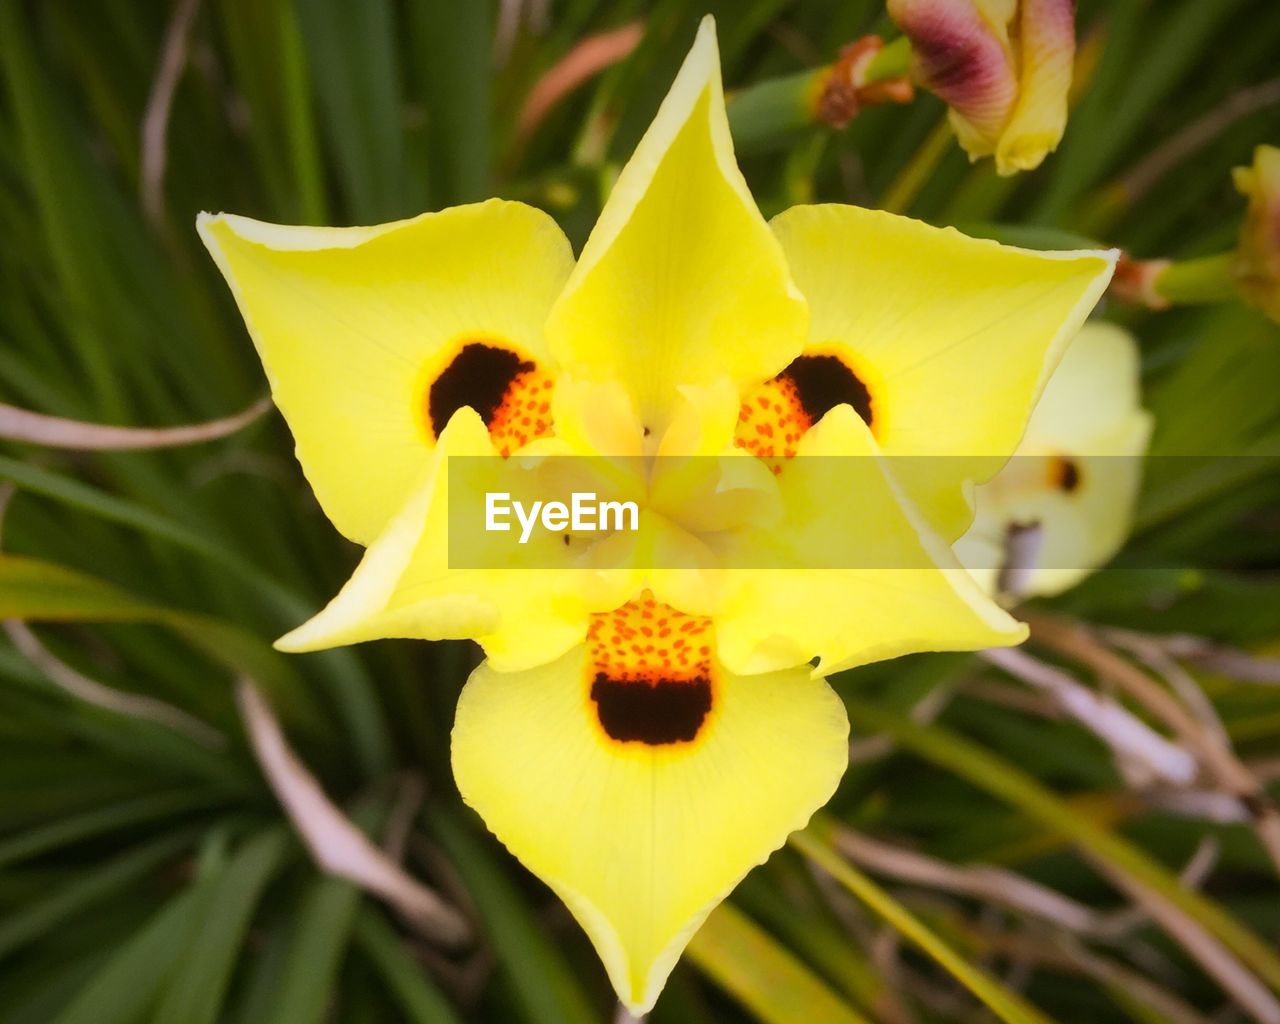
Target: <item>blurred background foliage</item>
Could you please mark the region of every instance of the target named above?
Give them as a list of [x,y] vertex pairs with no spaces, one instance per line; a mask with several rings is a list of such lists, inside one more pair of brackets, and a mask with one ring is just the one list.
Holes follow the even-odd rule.
[[[611,1020],[614,1005],[597,959],[563,907],[515,864],[456,799],[447,763],[453,704],[477,651],[466,644],[387,643],[294,658],[268,645],[336,592],[359,556],[323,519],[294,461],[284,423],[271,414],[229,438],[173,450],[82,454],[9,444],[0,458],[7,503],[0,611],[12,621],[0,651],[0,1023],[503,1022],[558,1024]],[[374,223],[497,193],[546,207],[580,246],[615,173],[654,113],[703,13],[717,15],[728,89],[830,62],[850,39],[891,29],[878,0],[559,0],[549,3],[396,0],[0,0],[0,398],[62,418],[158,427],[230,415],[265,393],[261,370],[228,294],[192,230],[197,210],[227,210],[281,222]],[[855,763],[821,824],[755,872],[698,937],[652,1016],[654,1023],[1055,1020],[1067,1022],[1276,1020],[1280,982],[1280,881],[1255,834],[1269,797],[1208,783],[1174,794],[1138,782],[1099,740],[1035,693],[972,656],[921,656],[837,678],[855,728]],[[1190,257],[1231,248],[1243,205],[1228,172],[1280,131],[1280,7],[1271,0],[1080,0],[1076,102],[1062,147],[1037,172],[1003,180],[937,138],[946,111],[934,97],[867,110],[843,132],[808,125],[742,152],[744,169],[765,215],[815,198],[884,207],[1033,246],[1092,239],[1147,257]],[[1240,305],[1152,312],[1103,308],[1140,337],[1157,454],[1213,457],[1164,460],[1149,472],[1127,558],[1148,568],[1102,572],[1041,611],[1156,635],[1191,631],[1235,648],[1280,654],[1280,329]],[[426,800],[411,821],[406,864],[476,922],[474,942],[446,949],[406,929],[377,901],[315,869],[260,775],[236,710],[234,678],[246,672],[268,693],[294,747],[338,803],[378,838],[411,778],[425,781]],[[1280,691],[1261,661],[1233,674],[1157,662],[1154,679],[1207,695],[1199,708],[1255,780],[1280,780]],[[526,133],[518,116],[536,82],[586,36],[638,23],[635,50],[569,94]],[[1069,897],[1091,916],[1072,924],[967,888],[946,870],[979,864],[1010,871]],[[65,672],[184,711],[181,728],[70,696]],[[1072,670],[1109,692],[1108,666],[1085,655]],[[1160,716],[1123,691],[1128,708],[1164,730]],[[908,849],[943,874],[910,873]],[[1071,663],[1071,646],[1041,652]]]

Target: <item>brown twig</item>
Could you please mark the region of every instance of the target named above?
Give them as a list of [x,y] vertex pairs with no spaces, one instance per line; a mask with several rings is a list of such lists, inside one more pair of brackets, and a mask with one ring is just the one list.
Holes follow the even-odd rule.
[[60,659],[45,647],[25,623],[17,618],[3,621],[3,628],[18,651],[60,689],[69,695],[88,704],[132,718],[151,721],[180,733],[207,748],[217,750],[226,746],[226,738],[221,732],[194,716],[166,702],[144,695],[117,690],[88,677]]
[[[121,691],[94,680],[61,660],[43,644],[25,622],[15,617],[3,621],[3,627],[16,649],[54,684],[72,697],[112,712],[139,719],[152,721],[179,732],[205,747],[216,750],[225,746],[226,738],[221,732],[194,716],[166,702],[145,695]],[[6,482],[0,485],[0,535],[10,503],[17,492],[13,484]]]
[[1230,747],[1201,725],[1177,699],[1141,669],[1101,642],[1084,625],[1040,614],[1026,616],[1033,641],[1084,665],[1140,703],[1167,725],[1228,792],[1242,803],[1251,817],[1254,830],[1276,869],[1280,873],[1280,815],[1261,783],[1241,762]]
[[1206,729],[1212,733],[1222,745],[1231,743],[1228,734],[1212,703],[1196,681],[1159,643],[1143,634],[1126,630],[1106,628],[1099,633],[1112,644],[1130,652],[1165,681]]
[[955,865],[921,853],[875,840],[847,829],[838,829],[833,838],[835,847],[846,857],[871,871],[911,883],[939,889],[1025,913],[1073,932],[1085,934],[1099,934],[1110,931],[1106,917],[1084,905],[1005,869],[984,865]]
[[1019,649],[996,648],[981,652],[982,658],[1051,697],[1071,716],[1100,738],[1116,755],[1123,765],[1140,764],[1148,779],[1155,777],[1177,786],[1189,785],[1198,771],[1195,759],[1183,749],[1155,731],[1117,702],[1081,684],[1066,672],[1039,660]]
[[140,200],[144,214],[153,226],[162,227],[164,220],[163,182],[167,161],[167,132],[173,100],[187,62],[191,35],[201,0],[177,0],[173,15],[166,30],[159,63],[148,100],[141,131],[141,153]]
[[449,946],[461,945],[472,937],[468,921],[439,895],[412,877],[375,845],[335,806],[289,745],[272,710],[250,679],[242,678],[236,688],[237,703],[254,752],[263,773],[316,864],[325,872],[352,882],[386,901],[426,937]]
[[1188,634],[1157,635],[1109,629],[1105,632],[1109,637],[1114,634],[1132,638],[1137,637],[1160,648],[1171,657],[1190,662],[1209,671],[1237,681],[1266,685],[1280,685],[1280,658],[1258,656],[1230,646],[1217,643],[1206,638]]
[[1219,105],[1186,126],[1155,149],[1121,178],[1116,185],[1129,202],[1135,202],[1142,198],[1158,180],[1179,163],[1242,118],[1280,102],[1280,79],[1274,79],[1237,91]]
[[1208,1024],[1207,1019],[1173,992],[1153,982],[1146,976],[1093,952],[1070,936],[1059,932],[1047,938],[1030,933],[1024,929],[1013,932],[986,928],[971,924],[967,928],[981,943],[1004,956],[1025,958],[1038,966],[1083,974],[1101,982],[1106,986],[1122,988],[1150,1007],[1171,1024]]
[[643,22],[635,21],[614,30],[585,37],[572,47],[568,53],[539,78],[525,100],[517,117],[515,139],[518,145],[527,140],[557,104],[590,78],[630,55],[642,39],[644,30]]
[[1200,964],[1202,968],[1222,986],[1223,990],[1262,1024],[1280,1024],[1280,1003],[1261,981],[1246,969],[1226,947],[1165,896],[1121,871],[1115,869],[1103,858],[1095,858],[1092,862],[1132,899]]
[[231,416],[201,423],[167,428],[140,428],[105,425],[51,416],[0,403],[0,439],[54,448],[87,451],[159,449],[196,444],[223,438],[240,430],[257,420],[272,407],[272,400],[265,396],[240,412]]

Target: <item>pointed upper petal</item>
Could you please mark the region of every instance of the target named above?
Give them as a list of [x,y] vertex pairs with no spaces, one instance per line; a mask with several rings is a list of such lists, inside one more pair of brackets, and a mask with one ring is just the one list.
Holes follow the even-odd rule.
[[483,664],[468,681],[459,702],[452,743],[453,772],[463,797],[518,859],[561,897],[594,943],[621,1001],[637,1016],[651,1009],[679,955],[706,916],[754,866],[764,861],[832,795],[847,763],[848,724],[841,703],[827,685],[803,670],[741,678],[719,670],[711,685],[711,704],[694,740],[653,745],[639,740],[620,742],[605,733],[592,694],[593,669],[581,647],[556,662],[526,672],[503,674]]
[[1116,261],[1114,251],[1040,252],[1009,247],[879,211],[832,205],[791,208],[772,221],[793,273],[811,308],[807,347],[846,354],[849,364],[866,370],[874,419],[872,429],[885,454],[893,457],[895,476],[950,543],[967,527],[972,515],[965,493],[970,481],[988,479],[1014,451],[1046,379],[1108,284]]
[[617,378],[629,388],[644,426],[658,435],[670,419],[680,385],[705,384],[724,374],[739,385],[772,376],[792,358],[805,329],[805,304],[792,284],[780,248],[768,230],[735,163],[725,110],[714,25],[706,18],[684,64],[651,125],[617,181],[563,294],[550,314],[547,330],[554,355],[573,373],[596,379]]
[[369,543],[403,504],[420,476],[435,437],[427,412],[428,391],[434,378],[467,340],[493,341],[538,364],[548,359],[542,331],[545,317],[572,268],[572,253],[563,235],[550,216],[523,204],[494,200],[373,227],[331,228],[279,226],[232,215],[201,215],[197,223],[202,238],[229,283],[264,365],[274,397],[294,435],[300,462],[325,512],[341,532],[360,543]]

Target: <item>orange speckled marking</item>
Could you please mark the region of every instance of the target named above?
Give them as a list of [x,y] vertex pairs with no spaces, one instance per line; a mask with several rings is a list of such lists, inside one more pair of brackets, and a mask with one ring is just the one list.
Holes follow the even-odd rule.
[[617,681],[655,683],[660,680],[681,681],[707,677],[711,670],[711,620],[706,617],[689,615],[653,599],[647,592],[644,596],[609,612],[593,614],[587,637],[590,660],[593,670]]
[[648,594],[612,611],[593,615],[588,633],[588,671],[591,679],[590,696],[604,734],[616,742],[661,746],[691,742],[699,736],[713,704],[713,664],[709,618],[689,615],[656,601]]
[[750,393],[740,408],[734,439],[734,445],[766,461],[775,474],[781,473],[782,460],[795,456],[801,438],[812,425],[812,421],[802,405],[795,383],[783,374],[757,387]]
[[554,382],[549,374],[535,367],[519,374],[510,382],[500,403],[488,423],[489,433],[501,456],[506,457],[532,441],[551,434],[553,426],[551,404]]
[[879,417],[873,393],[847,352],[830,350],[825,345],[808,349],[778,375],[752,391],[741,405],[734,438],[735,445],[762,459],[776,475],[780,473],[786,460],[796,455],[801,437],[833,407],[847,403],[875,433],[879,428]]

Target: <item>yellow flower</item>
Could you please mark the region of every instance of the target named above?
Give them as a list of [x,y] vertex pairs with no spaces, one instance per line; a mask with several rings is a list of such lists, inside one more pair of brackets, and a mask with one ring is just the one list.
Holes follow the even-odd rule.
[[1242,225],[1233,274],[1243,295],[1273,320],[1280,322],[1280,148],[1263,145],[1256,147],[1253,166],[1234,169],[1234,179],[1238,191],[1249,199],[1248,208]]
[[[948,548],[972,518],[966,492],[1012,454],[1043,382],[1107,284],[1113,253],[1029,253],[882,213],[837,205],[797,208],[766,224],[733,160],[713,24],[707,19],[649,130],[621,174],[578,261],[550,217],[521,204],[496,200],[372,228],[288,228],[226,215],[200,217],[199,231],[233,289],[319,502],[342,533],[369,547],[353,578],[325,610],[279,642],[287,650],[308,650],[381,637],[476,638],[489,658],[464,688],[452,741],[458,789],[516,856],[560,895],[595,944],[621,1000],[637,1014],[652,1006],[686,942],[715,904],[831,796],[846,764],[847,718],[822,676],[839,668],[919,650],[968,649],[1020,642],[1025,630],[982,594]],[[472,497],[462,466],[494,471],[554,465],[565,454],[601,493],[633,495],[645,506],[647,529],[593,541],[569,531],[513,549],[509,562],[468,567],[452,560],[451,504]]]
[[998,173],[1008,175],[1037,167],[1058,144],[1065,129],[1075,44],[1073,0],[888,0],[889,14],[912,43],[915,79],[950,105],[950,121],[962,146],[973,160],[994,154]]
[[998,475],[977,489],[975,523],[955,547],[959,557],[987,592],[1007,591],[1016,597],[1049,596],[1067,590],[1110,559],[1121,547],[1128,534],[1153,418],[1141,406],[1138,350],[1132,335],[1110,323],[1089,323],[1069,346],[1035,409],[1015,456]]

